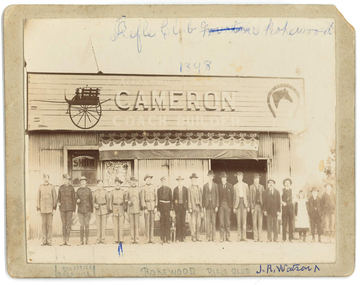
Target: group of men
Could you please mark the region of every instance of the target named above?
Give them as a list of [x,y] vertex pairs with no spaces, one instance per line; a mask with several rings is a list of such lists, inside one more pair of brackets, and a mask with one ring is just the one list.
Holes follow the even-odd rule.
[[[237,241],[247,241],[246,232],[247,214],[251,212],[252,218],[254,242],[262,242],[262,230],[263,214],[267,220],[267,241],[278,242],[278,216],[282,214],[283,241],[287,241],[287,232],[290,243],[293,238],[293,193],[290,187],[292,183],[291,178],[286,178],[283,182],[284,188],[281,198],[279,191],[275,189],[275,180],[271,179],[267,181],[267,188],[260,184],[260,175],[256,172],[253,177],[253,184],[249,187],[243,180],[244,175],[241,171],[236,173],[237,182],[234,186],[227,181],[228,175],[224,172],[220,173],[221,183],[217,184],[213,181],[215,176],[214,171],[210,170],[207,175],[208,182],[202,186],[197,182],[198,176],[194,173],[190,176],[191,184],[188,188],[183,185],[184,178],[180,176],[176,178],[178,184],[173,191],[168,187],[166,177],[160,178],[162,186],[157,189],[152,182],[153,176],[148,174],[144,178],[145,184],[140,188],[135,177],[130,177],[130,187],[125,191],[120,185],[124,183],[119,178],[115,178],[115,188],[109,193],[104,189],[102,180],[97,180],[97,190],[93,192],[87,185],[87,180],[84,176],[80,178],[81,185],[76,191],[70,183],[71,179],[67,174],[63,174],[63,183],[60,187],[57,195],[54,187],[50,184],[48,175],[43,176],[44,183],[38,188],[37,209],[41,213],[43,238],[42,245],[52,245],[52,219],[56,209],[59,205],[62,223],[63,245],[70,245],[69,240],[73,215],[77,204],[80,227],[80,245],[89,244],[89,221],[95,207],[97,231],[97,243],[105,243],[106,220],[110,213],[113,217],[114,243],[124,243],[124,231],[125,213],[129,216],[131,242],[135,244],[139,243],[139,224],[140,212],[144,210],[145,228],[145,235],[148,243],[154,243],[154,224],[156,211],[160,212],[160,231],[161,243],[170,243],[170,224],[171,216],[176,216],[176,239],[180,242],[184,242],[186,237],[185,226],[186,212],[190,214],[191,241],[200,243],[201,223],[205,213],[206,237],[207,241],[216,241],[216,218],[219,213],[220,235],[220,242],[226,241],[230,242],[230,220],[232,211],[236,216],[237,222]],[[312,205],[313,220],[312,227],[318,225],[317,204],[316,200]],[[314,239],[315,233],[315,227],[312,231]]]

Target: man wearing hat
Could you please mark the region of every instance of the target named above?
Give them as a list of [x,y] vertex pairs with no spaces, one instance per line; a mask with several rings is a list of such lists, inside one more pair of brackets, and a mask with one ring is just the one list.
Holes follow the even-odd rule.
[[118,244],[119,242],[124,243],[124,228],[125,214],[127,202],[127,194],[124,189],[120,187],[123,182],[117,177],[115,179],[115,189],[111,191],[109,199],[109,210],[113,215],[113,224],[114,244]]
[[155,188],[155,186],[151,183],[151,179],[154,177],[148,174],[144,177],[145,185],[142,187],[141,192],[141,205],[144,210],[145,226],[145,235],[147,239],[148,237],[148,243],[153,243],[154,231],[154,216],[156,212],[157,208],[157,194]]
[[170,212],[173,208],[172,203],[172,193],[171,189],[167,186],[167,180],[165,176],[164,176],[160,178],[162,185],[157,191],[157,203],[160,214],[160,221],[161,243],[169,243],[170,237]]
[[206,235],[207,241],[215,241],[216,227],[216,212],[218,211],[219,203],[219,197],[218,188],[217,184],[213,182],[215,176],[214,171],[210,170],[207,175],[208,177],[208,182],[204,185],[203,189],[202,202],[203,207],[206,214],[205,222],[206,226]]
[[230,222],[231,212],[233,208],[233,197],[234,199],[233,187],[227,180],[228,175],[223,171],[220,176],[222,182],[218,185],[219,193],[219,202],[220,208],[219,207],[220,230],[220,242],[223,242],[226,238],[226,241],[230,242]]
[[235,175],[237,178],[238,183],[234,184],[234,205],[233,210],[236,215],[237,221],[238,241],[246,241],[246,226],[247,214],[250,210],[249,191],[249,185],[243,182],[243,173],[238,171]]
[[334,234],[335,230],[335,214],[336,202],[335,195],[333,191],[333,185],[328,182],[324,185],[326,190],[322,197],[323,205],[323,217],[325,221],[325,235],[329,235],[329,242],[332,243],[332,238]]
[[264,195],[264,214],[267,220],[267,238],[268,242],[272,241],[277,242],[278,240],[277,222],[277,218],[280,214],[280,194],[278,190],[274,188],[275,182],[275,180],[269,178],[268,183],[268,187],[265,192]]
[[89,232],[89,222],[91,217],[91,213],[93,213],[93,201],[92,192],[90,188],[86,186],[87,182],[86,176],[82,176],[80,179],[81,187],[77,189],[76,196],[76,201],[78,205],[78,216],[80,224],[80,241],[79,245],[84,245],[84,233],[85,235],[85,244],[88,244]]
[[140,189],[137,184],[138,180],[134,177],[132,176],[130,179],[130,186],[128,190],[127,196],[127,200],[128,208],[127,207],[129,217],[131,238],[133,244],[138,244],[139,242],[139,221],[141,202]]
[[75,189],[70,183],[71,177],[67,174],[63,174],[63,185],[60,186],[58,193],[58,204],[60,211],[61,218],[62,224],[63,245],[69,245],[69,239],[71,231],[73,212],[75,212],[76,205],[75,194]]
[[261,242],[262,240],[261,235],[262,231],[263,213],[263,201],[264,187],[259,183],[260,181],[260,175],[257,173],[255,173],[253,179],[254,183],[250,186],[250,204],[252,215],[253,226],[254,238],[254,242]]
[[320,198],[319,196],[318,198],[318,192],[319,190],[315,187],[313,187],[311,191],[312,192],[312,196],[310,197],[308,201],[309,205],[309,212],[311,228],[312,238],[312,242],[315,242],[315,227],[318,234],[318,241],[321,242],[322,226],[321,214],[322,212],[322,202]]
[[103,182],[100,178],[98,181],[97,179],[97,190],[94,192],[93,197],[93,203],[95,210],[96,217],[97,233],[97,242],[98,244],[103,243],[105,244],[106,225],[107,219],[109,212],[109,199],[108,192],[104,189],[103,188]]
[[293,227],[294,213],[293,200],[292,189],[289,187],[292,185],[292,181],[290,178],[286,178],[283,182],[284,187],[282,197],[282,223],[283,239],[284,243],[286,241],[287,231],[287,227],[289,227],[289,241],[292,242],[293,238]]
[[197,181],[198,176],[194,173],[190,176],[191,182],[191,184],[188,190],[189,195],[188,202],[189,213],[191,214],[191,229],[192,241],[194,242],[198,241],[200,242],[201,241],[200,237],[201,225],[201,218],[203,217],[202,206],[202,190],[200,186],[198,186]]
[[55,212],[57,204],[57,195],[54,186],[49,183],[49,175],[45,174],[43,176],[43,181],[44,183],[39,186],[37,194],[37,211],[39,211],[41,215],[42,225],[42,244],[43,246],[47,245],[52,246],[52,226],[53,216]]
[[185,229],[185,224],[186,212],[188,208],[188,190],[183,184],[184,179],[181,175],[176,178],[178,185],[174,188],[173,195],[173,204],[174,210],[176,214],[176,239],[181,242],[185,241],[186,234]]

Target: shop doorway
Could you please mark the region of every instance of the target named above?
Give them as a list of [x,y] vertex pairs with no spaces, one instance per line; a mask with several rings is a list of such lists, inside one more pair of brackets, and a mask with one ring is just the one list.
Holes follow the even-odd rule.
[[[226,172],[228,176],[228,180],[227,181],[233,185],[237,183],[237,180],[235,174],[239,171],[243,172],[244,176],[243,181],[249,185],[249,188],[253,183],[253,179],[254,173],[259,173],[260,177],[260,184],[266,188],[267,174],[267,159],[260,159],[258,160],[211,160],[211,168],[215,173],[214,182],[219,184],[221,181],[220,176],[221,172]],[[231,230],[236,230],[237,226],[236,217],[234,213],[232,213],[231,218]],[[247,218],[247,227],[248,231],[252,231],[252,218],[251,213],[248,213]],[[217,230],[219,230],[219,214],[217,217]],[[263,219],[263,229],[266,228],[266,219]]]

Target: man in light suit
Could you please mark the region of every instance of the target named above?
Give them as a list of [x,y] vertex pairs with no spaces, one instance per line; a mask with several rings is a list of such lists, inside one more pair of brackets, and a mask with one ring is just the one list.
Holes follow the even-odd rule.
[[254,240],[256,242],[261,242],[262,241],[261,236],[262,229],[263,213],[263,199],[264,187],[260,184],[259,183],[260,179],[260,175],[256,172],[254,175],[254,184],[250,186],[250,204],[252,215],[253,224]]
[[185,224],[186,212],[188,208],[188,189],[184,186],[182,185],[184,178],[180,176],[176,179],[179,185],[174,189],[173,196],[173,204],[174,210],[176,214],[176,239],[181,242],[185,242],[186,233],[185,230]]
[[145,228],[145,235],[148,240],[148,243],[155,243],[153,242],[154,232],[154,220],[155,214],[157,210],[157,192],[154,185],[151,183],[151,179],[154,177],[148,174],[144,177],[145,185],[144,184],[140,193],[141,197],[141,205],[144,210]]
[[267,218],[267,238],[268,242],[272,242],[272,232],[273,234],[273,241],[276,242],[278,241],[277,220],[277,218],[280,214],[280,196],[279,191],[274,188],[275,182],[273,179],[269,179],[268,182],[268,189],[265,191],[264,196],[264,214]]
[[209,169],[208,176],[208,183],[205,184],[203,188],[203,207],[206,212],[206,222],[205,220],[206,228],[206,235],[207,241],[215,241],[216,225],[216,212],[218,211],[219,203],[219,199],[218,188],[217,184],[212,181],[215,175],[213,171]]
[[194,172],[190,177],[191,181],[191,185],[188,189],[188,196],[189,194],[188,201],[189,212],[191,215],[191,229],[192,241],[194,242],[198,241],[201,242],[200,236],[201,222],[201,218],[203,217],[202,204],[202,190],[200,186],[198,186],[197,181],[197,176]]
[[234,208],[233,210],[236,215],[237,220],[238,240],[236,241],[246,241],[246,224],[247,214],[250,210],[249,191],[249,185],[243,182],[243,173],[238,171],[235,175],[237,176],[238,183],[234,185]]

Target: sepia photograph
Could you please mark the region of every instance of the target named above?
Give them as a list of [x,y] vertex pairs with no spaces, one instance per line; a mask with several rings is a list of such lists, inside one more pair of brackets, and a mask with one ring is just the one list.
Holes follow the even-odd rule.
[[[346,148],[346,144],[339,145],[339,121],[338,84],[337,31],[345,27],[330,5],[320,17],[307,17],[301,12],[288,17],[281,13],[268,16],[256,16],[254,12],[240,15],[221,13],[210,16],[197,15],[189,6],[176,16],[159,12],[155,6],[153,15],[145,16],[146,9],[137,13],[130,9],[117,9],[117,13],[84,14],[80,17],[24,17],[22,21],[23,51],[24,64],[22,69],[23,109],[24,173],[23,206],[24,220],[24,262],[32,268],[47,269],[39,276],[62,277],[92,277],[129,276],[150,277],[173,276],[278,276],[285,272],[296,274],[330,274],[324,266],[335,266],[342,260],[344,225],[345,205],[349,206],[349,217],[354,214],[352,204],[341,202],[344,188],[339,187],[339,177],[344,177],[344,168],[339,175],[339,148]],[[124,271],[110,271],[121,267]]]

